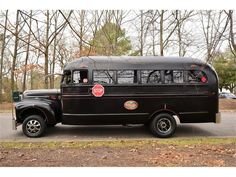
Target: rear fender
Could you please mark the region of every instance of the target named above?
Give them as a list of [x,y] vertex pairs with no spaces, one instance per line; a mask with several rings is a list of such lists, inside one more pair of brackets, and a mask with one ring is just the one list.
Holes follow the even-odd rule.
[[149,118],[149,121],[153,119],[153,118],[159,114],[163,113],[167,113],[171,115],[172,115],[175,120],[177,124],[181,124],[180,123],[179,115],[175,112],[169,109],[158,109],[160,110],[156,110]]

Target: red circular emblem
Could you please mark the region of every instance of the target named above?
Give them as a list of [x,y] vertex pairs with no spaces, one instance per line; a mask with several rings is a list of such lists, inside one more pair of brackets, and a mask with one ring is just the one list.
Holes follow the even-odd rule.
[[92,89],[92,94],[96,97],[102,97],[104,95],[105,91],[104,87],[100,84],[95,84]]
[[203,76],[202,78],[201,76],[201,82],[205,83],[206,81],[207,83],[207,78]]

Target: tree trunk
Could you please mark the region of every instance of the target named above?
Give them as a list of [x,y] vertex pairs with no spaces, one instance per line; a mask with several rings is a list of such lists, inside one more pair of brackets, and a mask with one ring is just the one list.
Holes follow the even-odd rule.
[[47,90],[48,86],[48,76],[47,78],[48,74],[48,63],[49,55],[48,57],[49,53],[49,50],[48,52],[49,48],[49,38],[48,40],[49,36],[49,22],[50,24],[49,19],[49,10],[47,10],[46,17],[47,18],[46,25],[46,35],[45,39],[46,37],[45,50],[44,54],[45,60],[44,72],[45,78],[44,86]]
[[0,68],[0,102],[1,104],[3,100],[2,95],[2,91],[3,87],[2,89],[3,81],[3,72],[2,74],[3,70],[3,65],[4,53],[6,46],[5,46],[6,30],[7,26],[8,14],[8,10],[6,10],[5,23],[4,28],[5,26],[3,34],[2,46],[1,53]]
[[160,56],[164,56],[164,52],[163,39],[163,24],[164,20],[163,22],[164,16],[164,10],[161,10],[160,23]]
[[[56,54],[57,40],[57,36],[55,36],[53,47],[53,51],[52,62],[52,70],[51,74],[54,74],[55,68]],[[51,78],[50,81],[50,88],[54,88],[54,75],[53,75],[49,78]],[[54,20],[55,26],[55,31],[54,31],[56,35],[57,33],[57,17],[55,17],[55,22]]]
[[144,36],[144,23],[143,16],[143,12],[141,9],[141,16],[140,31],[140,56],[143,56],[144,44],[143,45],[144,42],[144,38],[143,40]]
[[155,28],[154,19],[152,22],[152,51],[154,57],[156,55],[155,48]]
[[79,56],[82,56],[83,54],[83,42],[84,28],[84,21],[85,11],[83,10],[81,10],[80,15],[80,35],[81,37],[79,41]]
[[236,46],[235,39],[236,35],[233,30],[233,10],[230,10],[228,14],[230,23],[230,39],[232,47],[235,53],[236,53]]
[[180,13],[179,15],[178,10],[176,10],[176,17],[177,21],[176,19],[177,23],[177,32],[178,40],[179,52],[178,50],[179,57],[182,57],[183,56],[182,47],[182,42],[181,29],[180,18],[181,20]]
[[22,92],[23,91],[27,90],[26,89],[26,83],[27,67],[29,55],[29,53],[31,38],[31,31],[32,17],[31,19],[32,15],[32,10],[30,11],[30,15],[29,19],[30,17],[29,21],[30,19],[29,26],[29,30],[27,43],[26,54],[24,69],[23,82]]
[[16,17],[16,21],[15,34],[15,38],[14,49],[13,58],[11,72],[11,91],[14,91],[15,87],[14,76],[16,61],[17,57],[17,53],[19,38],[18,39],[19,31],[18,32],[19,24],[19,10],[17,10]]

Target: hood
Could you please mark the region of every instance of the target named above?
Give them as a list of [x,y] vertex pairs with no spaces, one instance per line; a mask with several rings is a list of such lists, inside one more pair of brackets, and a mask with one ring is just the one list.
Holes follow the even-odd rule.
[[23,98],[31,97],[46,98],[47,98],[51,96],[55,96],[57,97],[60,93],[60,89],[40,89],[36,90],[27,90],[23,92]]

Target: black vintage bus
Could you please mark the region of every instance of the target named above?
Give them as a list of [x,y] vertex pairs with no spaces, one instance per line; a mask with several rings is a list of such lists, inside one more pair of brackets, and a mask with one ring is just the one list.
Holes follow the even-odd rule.
[[167,57],[111,57],[97,56],[95,57],[83,57],[73,61],[65,66],[60,90],[28,90],[23,93],[23,99],[19,102],[15,104],[16,112],[16,118],[13,119],[13,125],[17,125],[22,124],[23,132],[30,137],[38,137],[43,134],[47,126],[52,126],[58,123],[70,125],[86,125],[143,124],[148,125],[152,133],[158,137],[169,137],[174,134],[177,125],[176,121],[183,123],[203,123],[208,122],[219,123],[220,117],[218,102],[218,79],[215,70],[208,64],[200,60],[189,58]]

